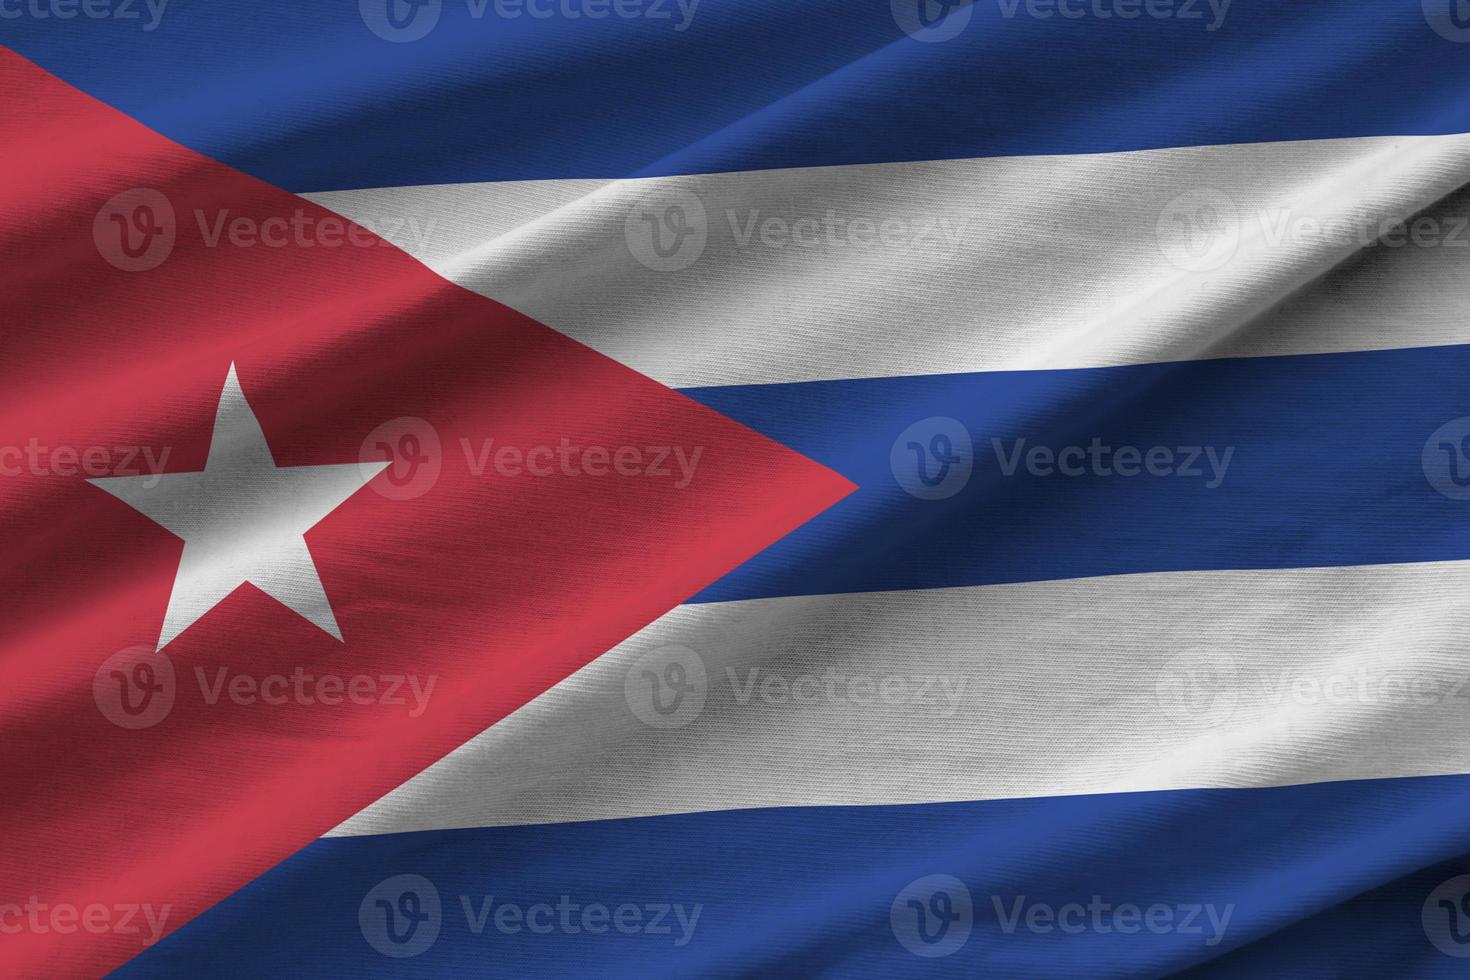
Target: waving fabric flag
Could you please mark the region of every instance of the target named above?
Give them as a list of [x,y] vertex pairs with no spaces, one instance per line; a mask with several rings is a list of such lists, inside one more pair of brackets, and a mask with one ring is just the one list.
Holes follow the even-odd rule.
[[7,570],[0,644],[0,972],[7,976],[1453,977],[1470,963],[1470,659],[1470,78],[1470,4],[1460,0],[360,0],[354,3],[0,0],[0,324],[0,560]]

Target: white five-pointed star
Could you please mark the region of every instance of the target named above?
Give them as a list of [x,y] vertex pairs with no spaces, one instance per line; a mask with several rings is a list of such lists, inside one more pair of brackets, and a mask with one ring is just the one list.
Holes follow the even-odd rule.
[[219,403],[205,470],[201,472],[95,479],[88,481],[125,502],[185,541],[157,649],[161,649],[244,583],[253,584],[340,641],[342,635],[303,535],[389,464],[382,462],[277,468],[258,421],[245,398],[232,363]]

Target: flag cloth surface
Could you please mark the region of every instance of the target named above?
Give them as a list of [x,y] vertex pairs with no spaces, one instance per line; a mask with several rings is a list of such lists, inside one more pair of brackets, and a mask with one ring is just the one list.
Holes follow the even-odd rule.
[[348,0],[0,0],[0,561],[6,569],[0,654],[0,976],[1460,977],[1470,968],[1470,601],[1470,2],[1462,0]]

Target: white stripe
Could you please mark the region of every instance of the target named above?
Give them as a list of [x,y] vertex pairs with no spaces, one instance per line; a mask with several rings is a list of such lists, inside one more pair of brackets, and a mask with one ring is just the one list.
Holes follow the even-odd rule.
[[[1079,156],[1002,158],[767,171],[626,181],[527,181],[319,193],[311,198],[379,231],[457,282],[510,305],[674,387],[987,370],[1081,367],[1231,355],[1291,354],[1470,342],[1470,236],[1460,224],[1470,213],[1470,194],[1440,201],[1470,179],[1470,135],[1235,145]],[[707,242],[696,261],[679,271],[657,271],[637,262],[628,237],[670,203],[705,208]],[[1426,210],[1439,222],[1438,245],[1361,248],[1358,233]],[[1239,243],[1222,267],[1199,273],[1187,246],[1209,244],[1211,228]],[[1312,222],[1341,222],[1328,234],[1312,231]],[[1282,240],[1282,221],[1297,228]]]
[[[1470,671],[1461,639],[1470,629],[1470,562],[1294,570],[1154,574],[942,590],[773,599],[681,607],[344,824],[338,835],[537,823],[763,806],[900,803],[1206,787],[1245,787],[1470,771],[1470,739],[1464,738]],[[703,706],[694,693],[666,720],[650,707],[649,675],[678,680],[666,670],[680,656],[686,686],[707,671]],[[671,644],[697,651],[698,664]]]

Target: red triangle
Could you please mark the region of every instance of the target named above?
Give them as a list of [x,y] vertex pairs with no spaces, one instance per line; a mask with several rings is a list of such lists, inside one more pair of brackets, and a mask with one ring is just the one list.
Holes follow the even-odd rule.
[[[104,972],[139,951],[152,937],[141,913],[122,931],[120,909],[147,904],[176,928],[853,490],[846,479],[512,310],[445,281],[405,254],[318,207],[177,145],[0,48],[6,180],[0,184],[0,261],[5,269],[6,351],[0,369],[0,511],[6,591],[1,597],[0,790],[0,924],[23,926],[0,936],[0,963],[7,974]],[[351,462],[396,447],[396,465],[310,531],[307,540],[346,642],[339,642],[257,590],[241,588],[152,658],[183,543],[86,479],[150,468],[168,448],[168,472],[202,469],[222,381],[232,361],[280,466]],[[140,657],[157,685],[172,667],[172,707],[144,728],[109,721]],[[415,482],[406,434],[438,450],[436,480]],[[665,447],[700,456],[686,487],[670,452],[668,477],[646,472]],[[407,678],[435,683],[426,709],[416,716]],[[39,908],[6,918],[5,902],[34,899]],[[579,450],[574,477],[561,464],[562,442]]]

